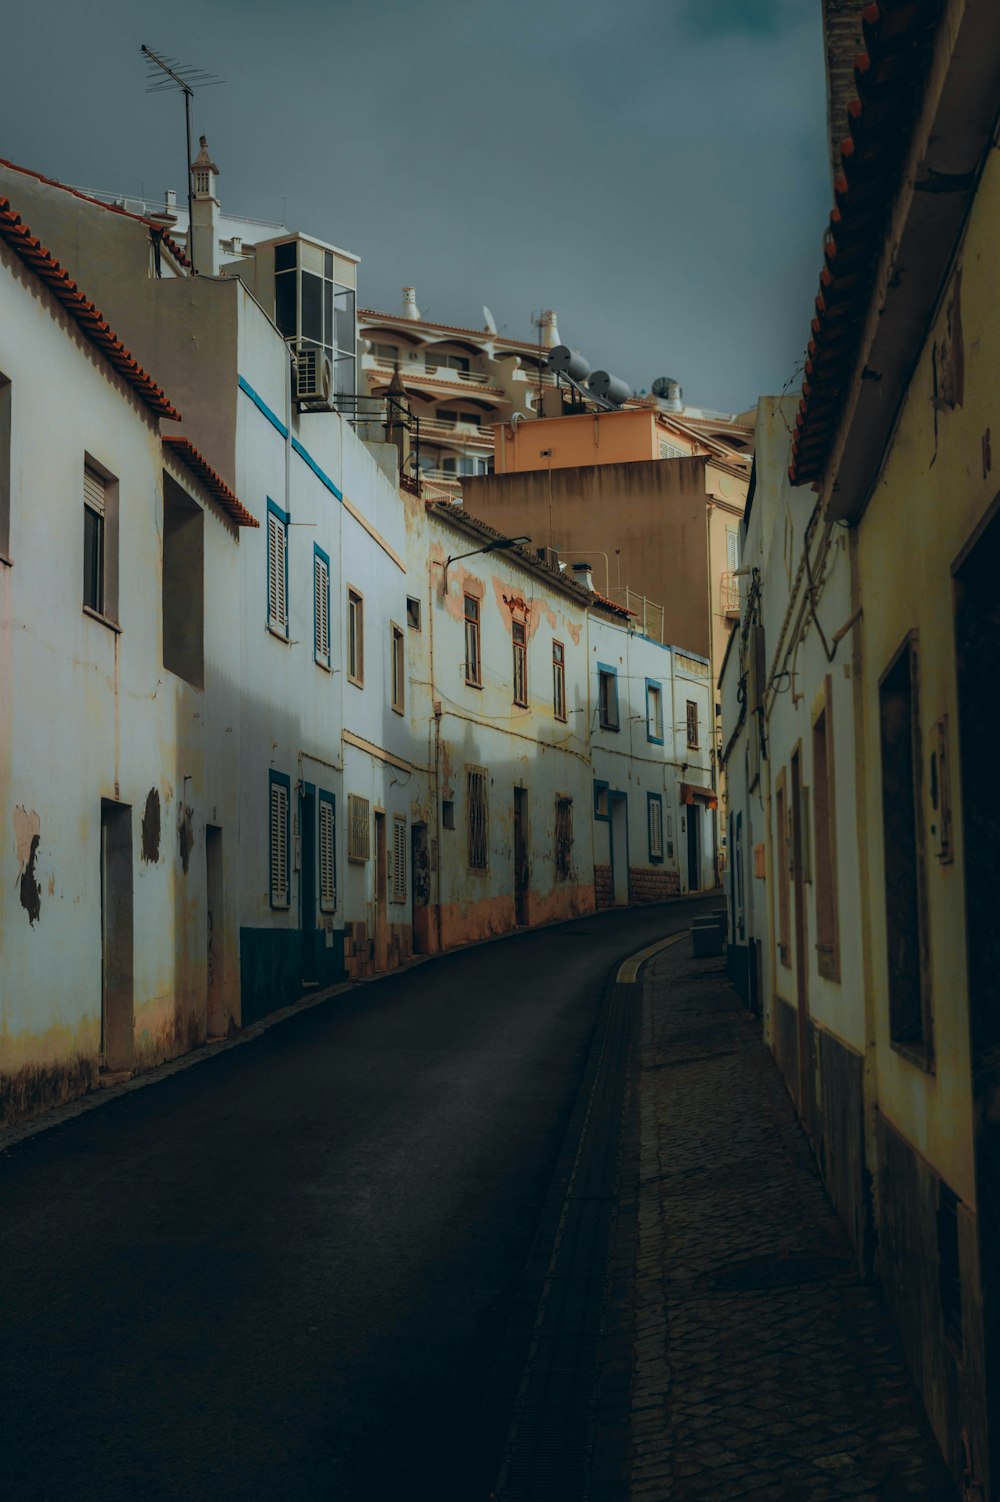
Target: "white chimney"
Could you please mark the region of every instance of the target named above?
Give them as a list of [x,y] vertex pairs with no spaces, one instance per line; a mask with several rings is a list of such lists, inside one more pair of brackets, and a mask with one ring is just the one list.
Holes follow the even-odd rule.
[[177,204],[177,195],[176,190],[171,190],[167,189],[164,194],[165,206],[168,211],[172,211],[176,210]]
[[557,313],[553,310],[546,310],[541,312],[539,316],[541,343],[543,347],[550,349],[562,344],[557,327]]
[[193,181],[192,223],[189,232],[189,255],[197,272],[206,275],[219,275],[219,203],[215,193],[215,179],[219,171],[208,150],[206,139],[203,135],[200,139],[200,150],[191,166]]
[[572,570],[576,581],[588,590],[593,591],[593,584],[592,567],[589,563],[583,562],[579,562],[572,565]]
[[414,321],[419,321],[421,317],[416,301],[416,293],[414,287],[403,287],[403,318]]

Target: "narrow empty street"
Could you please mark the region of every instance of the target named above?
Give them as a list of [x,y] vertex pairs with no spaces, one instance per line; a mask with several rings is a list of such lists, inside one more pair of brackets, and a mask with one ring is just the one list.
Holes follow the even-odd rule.
[[439,1502],[488,1494],[506,1433],[506,1416],[483,1402],[497,1353],[506,1342],[510,1311],[575,1101],[611,965],[718,904],[709,899],[606,914],[471,949],[334,997],[243,1044],[18,1143],[0,1155],[0,1316],[8,1373],[0,1426],[5,1496],[28,1499],[236,1499],[258,1502],[434,1497]]

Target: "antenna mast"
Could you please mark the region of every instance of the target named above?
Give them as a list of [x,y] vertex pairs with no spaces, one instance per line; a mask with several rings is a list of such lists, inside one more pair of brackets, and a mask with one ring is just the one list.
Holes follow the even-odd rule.
[[188,210],[187,254],[192,266],[192,274],[196,274],[193,244],[193,195],[191,127],[191,104],[194,88],[222,83],[224,80],[201,69],[190,65],[179,64],[176,59],[163,57],[142,43],[141,51],[147,63],[147,93],[170,91],[174,88],[179,88],[185,97],[186,163]]

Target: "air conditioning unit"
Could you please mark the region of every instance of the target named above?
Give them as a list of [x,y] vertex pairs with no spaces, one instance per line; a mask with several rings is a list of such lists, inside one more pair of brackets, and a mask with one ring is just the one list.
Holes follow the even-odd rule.
[[296,355],[293,376],[295,397],[298,402],[317,409],[330,411],[334,408],[332,363],[323,350],[315,347],[300,348]]

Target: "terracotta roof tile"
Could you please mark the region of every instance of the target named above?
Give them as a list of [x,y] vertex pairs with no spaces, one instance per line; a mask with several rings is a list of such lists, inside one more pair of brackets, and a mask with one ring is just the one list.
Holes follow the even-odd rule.
[[162,390],[140,366],[93,303],[88,300],[60,264],[22,222],[6,198],[0,197],[0,237],[7,241],[22,261],[45,283],[86,335],[156,416],[178,421],[181,416]]
[[231,516],[238,526],[258,528],[260,523],[243,505],[235,494],[188,439],[181,435],[163,435],[163,446],[191,471],[201,482],[220,506]]
[[900,182],[910,135],[925,87],[935,35],[943,13],[943,0],[881,0],[865,6],[861,16],[866,51],[855,58],[855,93],[846,106],[847,134],[840,145],[840,166],[834,178],[835,205],[830,215],[798,415],[793,436],[789,477],[794,485],[820,481],[854,379],[856,359],[872,292],[872,275],[882,248],[887,219]]

